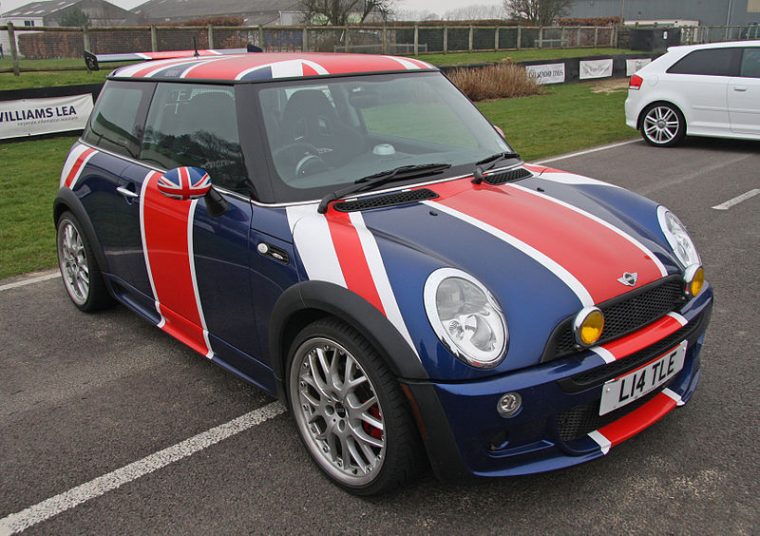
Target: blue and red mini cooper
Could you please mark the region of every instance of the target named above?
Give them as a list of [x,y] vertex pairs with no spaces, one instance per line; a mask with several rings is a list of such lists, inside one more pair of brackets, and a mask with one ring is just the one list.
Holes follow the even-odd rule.
[[210,360],[287,404],[301,439],[315,463],[332,481],[355,495],[383,492],[409,479],[427,460],[439,478],[512,476],[558,469],[598,458],[689,400],[698,382],[701,350],[712,307],[712,294],[693,243],[680,220],[666,208],[619,187],[547,167],[524,164],[500,134],[436,68],[419,60],[379,55],[220,53],[205,50],[123,67],[110,74],[83,135],[68,155],[54,209],[60,267],[67,292],[79,310],[93,311],[117,301]]

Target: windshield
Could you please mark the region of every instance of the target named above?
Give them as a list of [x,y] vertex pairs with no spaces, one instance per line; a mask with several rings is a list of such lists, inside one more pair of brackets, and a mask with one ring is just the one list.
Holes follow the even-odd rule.
[[[436,163],[451,164],[451,169],[436,178],[471,172],[476,162],[492,154],[512,150],[473,105],[440,73],[379,75],[290,82],[259,86],[258,98],[264,120],[271,159],[276,172],[274,188],[279,201],[292,201],[316,199],[327,193],[364,177],[403,166]],[[425,176],[409,182],[424,182]]]

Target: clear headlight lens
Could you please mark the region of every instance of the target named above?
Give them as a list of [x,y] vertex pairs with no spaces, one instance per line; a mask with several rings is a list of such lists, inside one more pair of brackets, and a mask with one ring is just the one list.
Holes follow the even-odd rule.
[[684,268],[701,263],[697,250],[685,227],[675,215],[661,205],[658,209],[658,219],[662,230],[668,242],[682,266]]
[[467,273],[451,268],[442,268],[432,273],[426,282],[424,296],[426,311],[431,324],[439,339],[456,355],[472,366],[483,368],[496,367],[504,358],[508,335],[505,319],[500,308],[494,298],[482,284]]

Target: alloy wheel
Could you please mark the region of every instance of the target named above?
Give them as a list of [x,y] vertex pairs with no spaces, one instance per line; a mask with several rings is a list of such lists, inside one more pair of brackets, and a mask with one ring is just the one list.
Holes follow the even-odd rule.
[[60,267],[66,289],[74,302],[79,305],[84,304],[88,299],[90,287],[90,276],[85,247],[80,233],[71,221],[65,220],[59,228],[58,243],[58,252]]
[[646,136],[651,142],[660,145],[666,144],[674,139],[678,134],[680,123],[679,119],[675,111],[671,108],[667,106],[655,106],[648,112],[644,118],[643,129]]
[[384,462],[386,445],[385,428],[382,409],[371,380],[355,357],[341,345],[327,338],[315,337],[305,341],[297,350],[294,356],[290,374],[291,403],[297,424],[307,447],[316,461],[333,477],[350,486],[360,486],[368,484],[376,477]]

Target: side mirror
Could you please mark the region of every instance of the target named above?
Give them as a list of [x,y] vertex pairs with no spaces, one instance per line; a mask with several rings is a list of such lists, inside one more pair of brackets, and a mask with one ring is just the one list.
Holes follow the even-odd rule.
[[158,179],[157,186],[160,192],[164,195],[168,197],[180,200],[190,200],[204,198],[212,188],[211,178],[205,170],[197,167],[179,167],[170,170],[165,173]]

